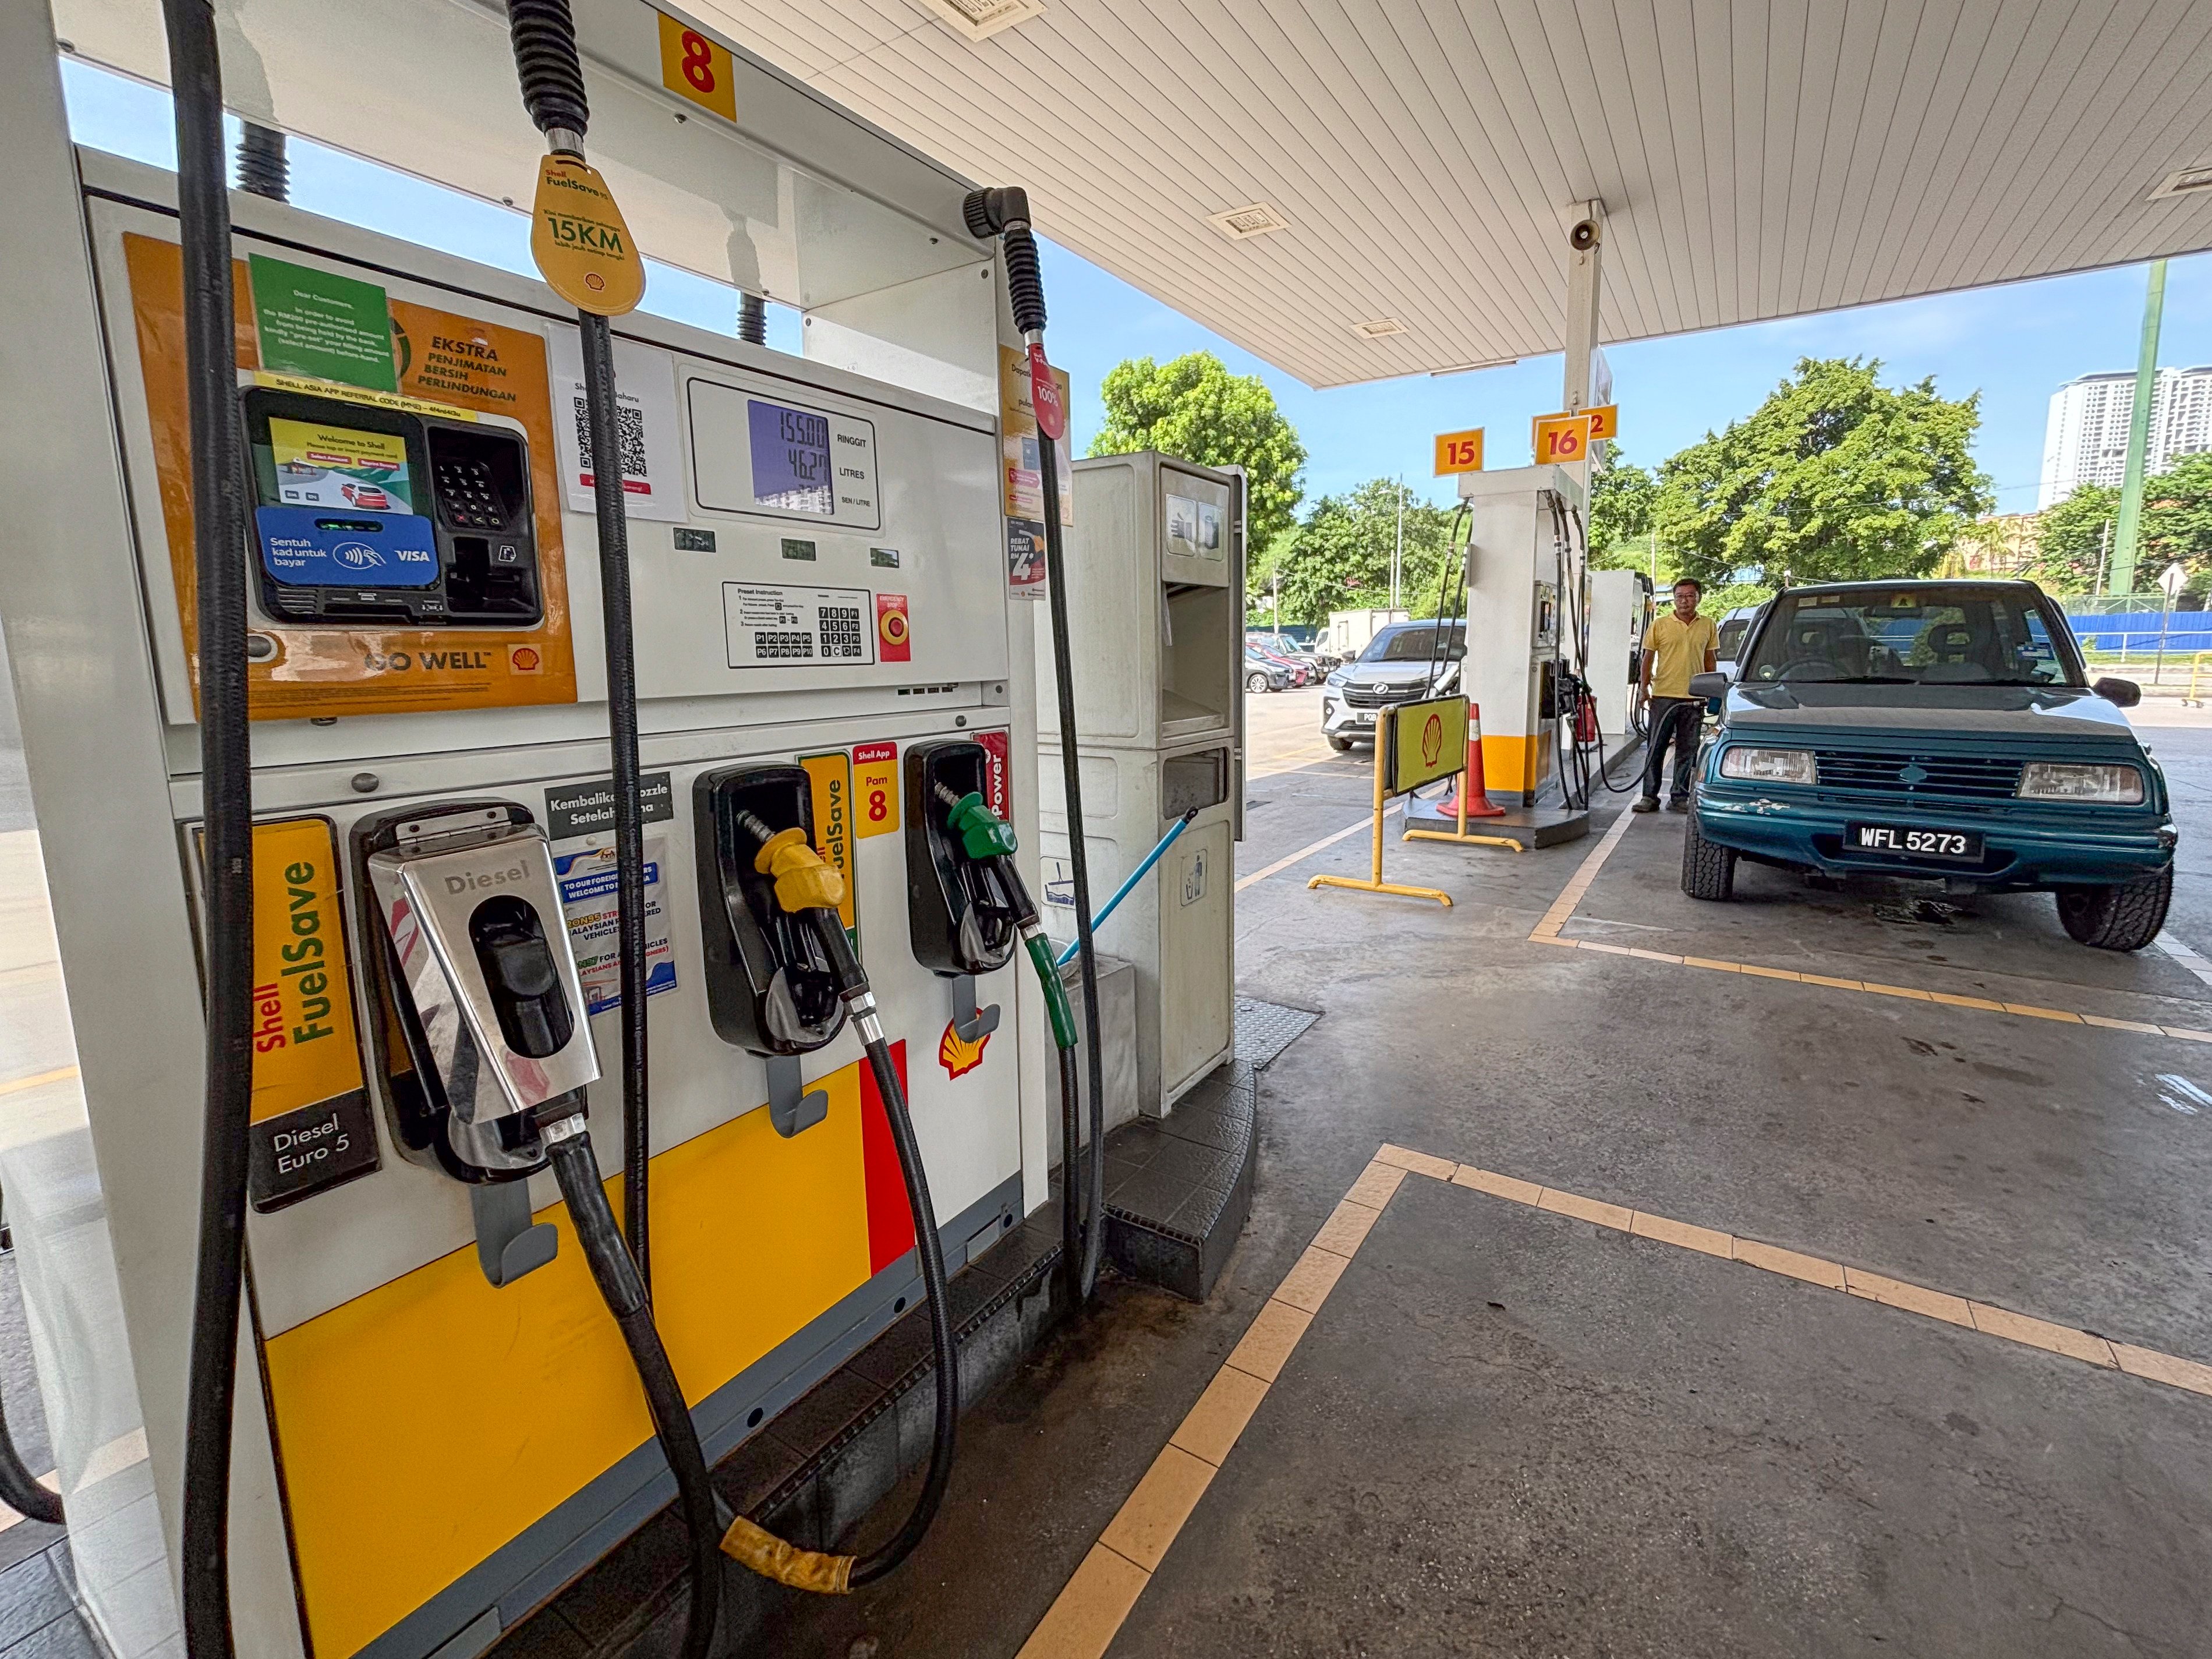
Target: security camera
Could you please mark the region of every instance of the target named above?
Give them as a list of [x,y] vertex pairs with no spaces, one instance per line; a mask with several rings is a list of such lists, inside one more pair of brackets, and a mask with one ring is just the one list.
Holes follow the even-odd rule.
[[1601,239],[1601,228],[1598,220],[1586,217],[1577,222],[1571,229],[1569,237],[1571,246],[1577,252],[1586,252],[1597,246]]

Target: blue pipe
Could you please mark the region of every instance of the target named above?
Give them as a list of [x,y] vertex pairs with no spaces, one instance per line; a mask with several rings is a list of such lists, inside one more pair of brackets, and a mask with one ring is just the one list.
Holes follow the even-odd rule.
[[[1095,915],[1092,924],[1094,934],[1138,884],[1154,866],[1169,848],[1190,824],[1200,809],[1194,807],[1187,811],[1166,833],[1121,885]],[[1075,957],[1079,946],[1072,943],[1057,959],[1055,967],[1064,968]]]

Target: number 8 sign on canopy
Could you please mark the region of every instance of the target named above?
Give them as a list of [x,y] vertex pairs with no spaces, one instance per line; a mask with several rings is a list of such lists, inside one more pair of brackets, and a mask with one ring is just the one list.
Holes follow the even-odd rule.
[[700,32],[665,14],[658,15],[663,84],[668,89],[735,124],[736,118],[734,60],[729,51]]

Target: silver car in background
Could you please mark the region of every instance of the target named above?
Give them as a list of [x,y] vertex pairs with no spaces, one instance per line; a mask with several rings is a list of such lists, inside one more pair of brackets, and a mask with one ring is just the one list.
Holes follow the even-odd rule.
[[1356,742],[1373,742],[1377,712],[1383,708],[1459,690],[1460,665],[1466,653],[1464,620],[1438,625],[1431,621],[1395,623],[1379,630],[1358,656],[1325,678],[1322,709],[1322,729],[1334,750],[1349,751]]

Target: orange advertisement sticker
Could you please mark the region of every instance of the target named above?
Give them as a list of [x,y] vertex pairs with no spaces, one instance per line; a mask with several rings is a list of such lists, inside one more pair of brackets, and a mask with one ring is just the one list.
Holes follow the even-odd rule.
[[[257,720],[313,718],[574,702],[576,691],[549,380],[542,336],[400,300],[387,299],[398,392],[378,392],[263,368],[244,262],[234,265],[239,362],[258,386],[366,409],[453,418],[501,416],[519,424],[526,441],[541,615],[532,626],[501,629],[355,625],[252,617],[248,626],[268,653],[249,663],[252,716]],[[134,233],[123,240],[165,536],[197,706],[197,589],[179,256],[175,242]]]

